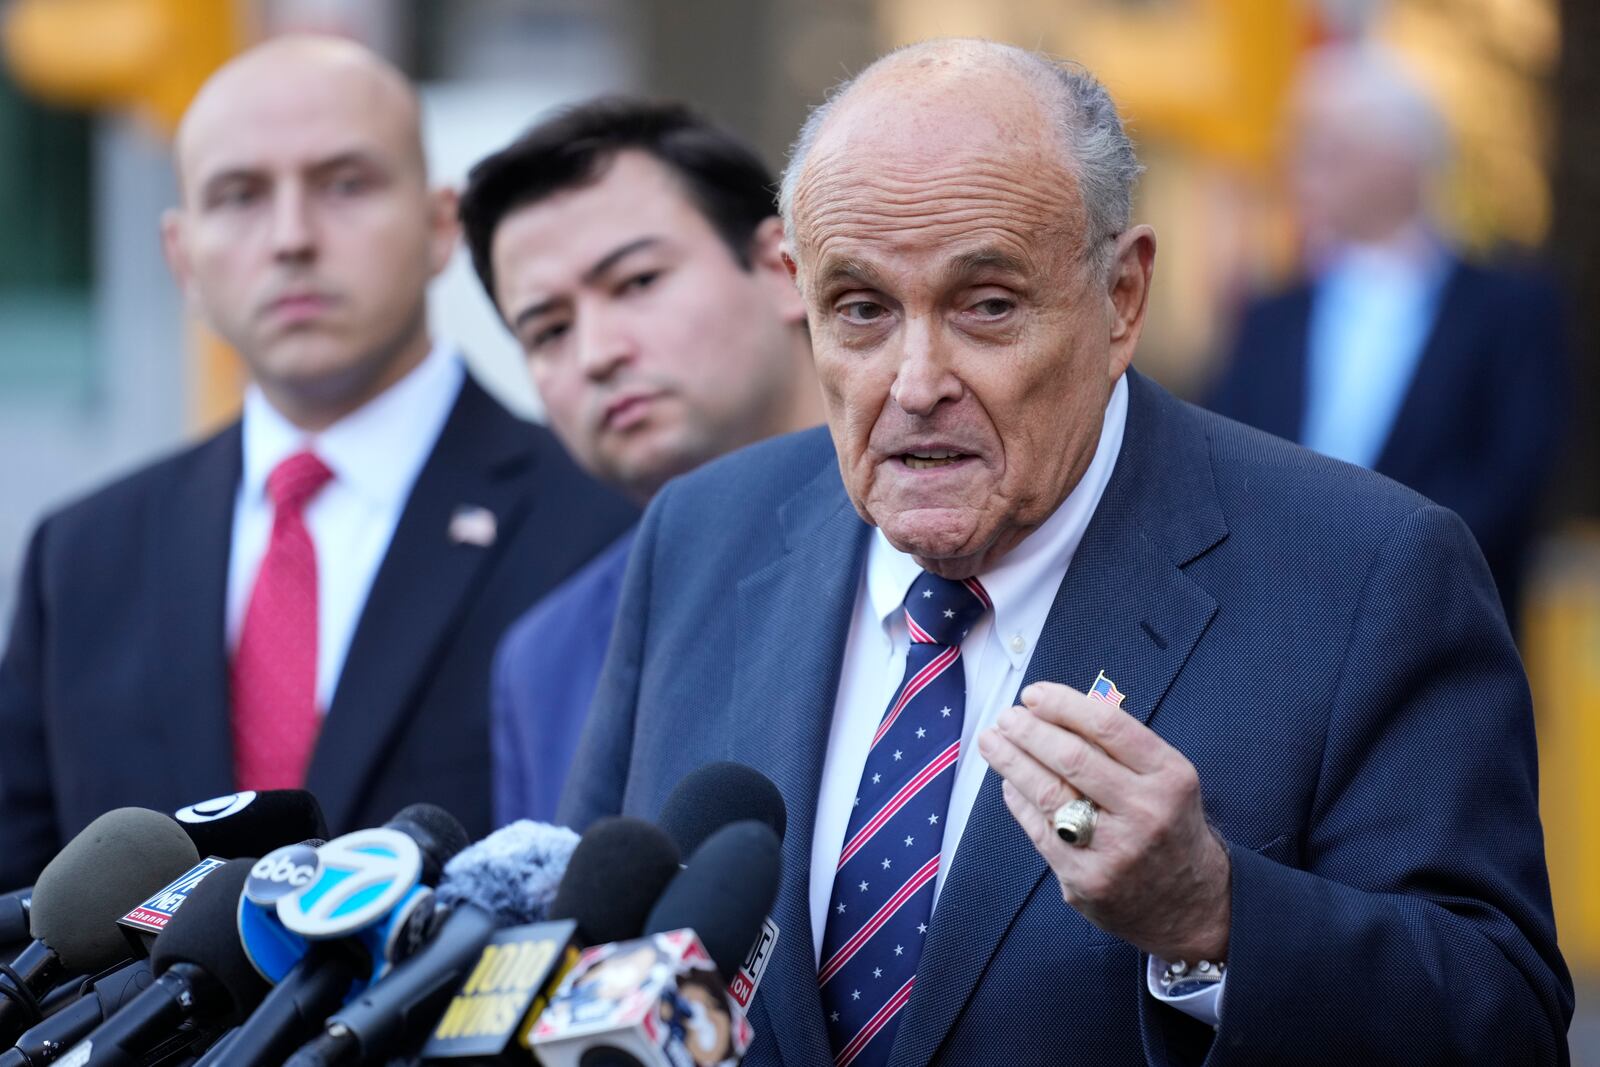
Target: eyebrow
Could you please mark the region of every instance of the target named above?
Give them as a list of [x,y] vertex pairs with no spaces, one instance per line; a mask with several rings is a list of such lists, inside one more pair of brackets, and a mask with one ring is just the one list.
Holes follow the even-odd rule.
[[948,275],[954,278],[961,278],[987,269],[1014,274],[1026,274],[1027,267],[1023,260],[1010,253],[991,248],[985,248],[962,253],[952,260],[947,271]]
[[[626,243],[610,251],[585,271],[581,278],[582,284],[592,284],[624,258],[646,248],[662,243],[662,238],[655,236],[647,236]],[[552,311],[564,302],[562,298],[552,297],[527,306],[517,313],[511,321],[512,331],[518,331],[529,321],[540,317]]]
[[[366,166],[382,172],[390,170],[384,160],[374,153],[360,149],[352,149],[315,161],[304,169],[310,173],[319,175],[350,165]],[[259,164],[244,163],[232,165],[206,178],[200,187],[202,193],[207,193],[230,181],[251,181],[260,180],[269,175],[270,168]]]
[[882,279],[878,272],[868,264],[856,258],[842,258],[828,261],[819,273],[817,284],[821,287],[829,287],[842,282],[852,282],[867,288],[882,288]]

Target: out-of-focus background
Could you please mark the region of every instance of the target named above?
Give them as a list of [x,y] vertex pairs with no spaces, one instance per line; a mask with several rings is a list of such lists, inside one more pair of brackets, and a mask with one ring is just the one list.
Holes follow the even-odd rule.
[[[1600,424],[1594,405],[1600,378],[1600,2],[1581,0],[0,0],[0,619],[7,618],[24,537],[44,511],[230,418],[243,381],[230,353],[189,318],[160,258],[156,219],[177,196],[168,152],[175,119],[203,77],[242,46],[274,33],[313,28],[355,36],[397,62],[421,84],[435,175],[450,183],[548,107],[606,89],[685,98],[755,141],[775,165],[809,105],[888,46],[940,35],[983,35],[1080,59],[1104,78],[1129,119],[1147,167],[1136,215],[1156,226],[1161,242],[1154,311],[1139,358],[1142,369],[1182,395],[1203,396],[1214,379],[1245,299],[1290,277],[1302,255],[1287,175],[1291,88],[1307,54],[1332,42],[1368,40],[1389,48],[1443,113],[1454,150],[1433,194],[1442,231],[1474,254],[1544,263],[1566,292],[1573,371],[1571,422],[1518,628],[1539,714],[1544,815],[1561,942],[1579,983],[1579,1016],[1571,1035],[1576,1064],[1600,1063],[1600,772]],[[538,414],[516,354],[461,257],[433,293],[438,331],[457,340],[494,389],[523,412]]]

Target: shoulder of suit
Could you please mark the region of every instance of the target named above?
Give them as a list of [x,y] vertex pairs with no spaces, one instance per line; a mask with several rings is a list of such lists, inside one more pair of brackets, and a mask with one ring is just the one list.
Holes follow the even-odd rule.
[[[189,444],[114,478],[50,511],[41,523],[97,522],[116,519],[190,484],[210,470],[228,468],[236,478],[240,445],[239,423],[234,422],[199,442]],[[234,484],[230,478],[225,491],[232,491]]]
[[824,425],[762,441],[713,460],[669,483],[673,498],[678,502],[692,501],[701,508],[721,501],[736,502],[743,507],[755,507],[766,501],[776,506],[829,468],[837,470],[837,461],[831,435]]
[[1209,444],[1218,500],[1231,532],[1259,529],[1267,536],[1284,537],[1315,531],[1348,543],[1382,538],[1408,515],[1432,503],[1426,497],[1381,474],[1316,453],[1297,444],[1196,406],[1183,404],[1188,416],[1196,420]]

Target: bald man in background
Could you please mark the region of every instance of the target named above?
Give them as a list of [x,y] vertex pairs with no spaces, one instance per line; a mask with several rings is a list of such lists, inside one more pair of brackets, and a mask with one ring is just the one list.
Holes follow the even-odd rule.
[[230,790],[307,786],[319,797],[333,833],[382,822],[404,804],[427,800],[451,810],[475,836],[489,829],[487,694],[489,658],[505,625],[627,527],[633,509],[580,473],[546,431],[512,417],[471,378],[458,354],[429,334],[424,294],[457,242],[454,193],[428,186],[416,96],[399,72],[352,42],[295,36],[262,44],[226,65],[203,87],[182,123],[175,148],[182,203],[162,219],[163,248],[191,307],[240,354],[251,376],[240,420],[195,447],[143,469],[43,520],[29,545],[0,685],[0,885],[25,884],[64,842],[104,810],[128,804],[167,809]]

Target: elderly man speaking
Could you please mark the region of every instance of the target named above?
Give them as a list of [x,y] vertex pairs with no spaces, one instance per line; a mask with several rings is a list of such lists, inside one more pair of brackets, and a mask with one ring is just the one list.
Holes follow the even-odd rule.
[[619,811],[652,816],[684,773],[713,758],[741,760],[770,774],[790,805],[776,947],[755,999],[753,1064],[1427,1064],[1564,1062],[1573,991],[1556,946],[1538,816],[1529,692],[1482,557],[1460,519],[1397,485],[1180,403],[1130,369],[1151,287],[1155,236],[1130,222],[1130,185],[1140,170],[1108,94],[1086,73],[989,42],[943,40],[882,58],[813,115],[798,140],[782,188],[790,266],[806,304],[830,426],[750,448],[668,486],[647,511],[629,569],[609,661],[563,805],[573,826]]

